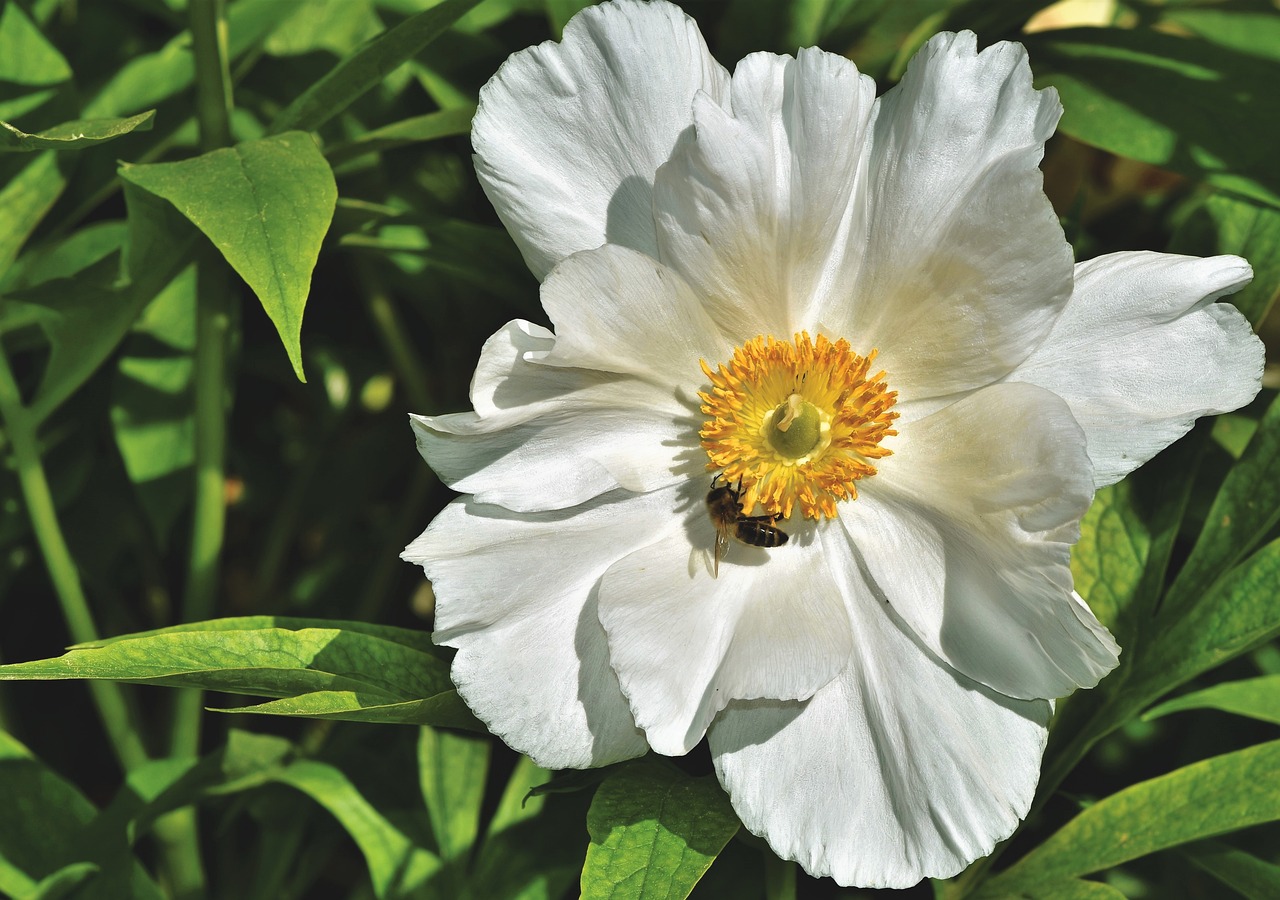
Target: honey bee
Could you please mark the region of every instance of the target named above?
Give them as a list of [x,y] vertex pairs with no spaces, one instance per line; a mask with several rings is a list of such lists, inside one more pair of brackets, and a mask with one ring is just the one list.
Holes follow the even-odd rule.
[[735,486],[728,484],[719,484],[721,476],[717,474],[712,480],[711,489],[706,498],[708,513],[717,533],[714,549],[714,577],[718,577],[718,565],[728,546],[730,537],[750,546],[769,548],[781,546],[787,543],[790,535],[775,526],[779,515],[746,516],[743,512],[740,499],[741,481]]

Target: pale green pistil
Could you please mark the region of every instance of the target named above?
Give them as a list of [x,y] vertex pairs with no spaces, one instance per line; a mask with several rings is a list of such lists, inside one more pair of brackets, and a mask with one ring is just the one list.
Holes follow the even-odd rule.
[[822,418],[819,409],[794,392],[773,411],[765,430],[769,442],[777,453],[787,458],[796,459],[806,456],[818,445],[821,437]]

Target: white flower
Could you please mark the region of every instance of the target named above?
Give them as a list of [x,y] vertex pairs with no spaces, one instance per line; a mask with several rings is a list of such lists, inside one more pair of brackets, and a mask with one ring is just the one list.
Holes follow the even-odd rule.
[[[936,35],[915,58],[900,85],[880,98],[851,62],[820,50],[747,56],[731,77],[710,56],[694,23],[672,4],[616,0],[575,16],[562,39],[514,54],[484,89],[472,132],[480,181],[542,285],[542,302],[555,330],[515,320],[485,343],[472,385],[473,412],[413,419],[421,451],[446,482],[462,493],[404,553],[425,568],[437,595],[436,641],[457,649],[452,676],[470,707],[505,742],[549,768],[599,766],[645,753],[684,754],[707,735],[718,775],[743,822],[782,855],[843,884],[899,887],[956,873],[1013,831],[1034,795],[1052,699],[1094,684],[1116,664],[1118,647],[1072,589],[1068,553],[1095,487],[1117,480],[1185,432],[1196,416],[1238,408],[1258,392],[1263,350],[1237,309],[1212,302],[1252,277],[1244,260],[1120,252],[1075,266],[1036,167],[1061,110],[1054,91],[1033,91],[1024,49],[1004,42],[978,53],[972,33]],[[713,477],[741,493],[757,536],[787,534],[786,546],[756,547],[732,539],[720,560],[706,500]]]

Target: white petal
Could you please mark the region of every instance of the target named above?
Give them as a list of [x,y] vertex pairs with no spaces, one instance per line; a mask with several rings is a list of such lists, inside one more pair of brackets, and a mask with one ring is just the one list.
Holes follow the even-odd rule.
[[1068,553],[1092,496],[1092,476],[1081,432],[1063,401],[1047,391],[1027,385],[1000,384],[980,391],[904,429],[893,456],[886,459],[855,501],[841,506],[841,522],[878,595],[910,626],[928,648],[960,672],[1008,696],[1026,699],[1062,697],[1078,687],[1093,687],[1117,662],[1118,647],[1103,627],[1073,599]]
[[686,753],[699,742],[712,717],[733,699],[763,697],[788,699],[808,697],[845,667],[851,643],[847,614],[817,546],[798,539],[778,548],[760,549],[734,542],[720,562],[718,578],[711,576],[710,553],[715,535],[699,495],[691,499],[698,505],[685,522],[611,566],[600,584],[599,615],[609,639],[610,659],[640,727],[654,750],[671,756]]
[[1018,44],[998,43],[977,54],[973,33],[936,35],[917,53],[900,84],[878,100],[867,179],[869,231],[854,238],[865,242],[865,256],[848,305],[827,310],[828,330],[881,351],[879,362],[904,400],[944,395],[988,384],[1007,374],[1044,339],[1071,292],[1073,256],[1043,189],[1038,164],[1062,109],[1053,90],[1034,92],[1025,50]]
[[744,825],[767,840],[779,856],[797,861],[814,876],[831,875],[839,884],[878,888],[906,888],[927,877],[944,878],[956,874],[1012,832],[1032,802],[1046,736],[1049,702],[1013,700],[976,684],[937,661],[906,632],[889,607],[876,602],[850,562],[845,589],[853,618],[854,647],[849,668],[806,703],[734,702],[719,716],[708,735],[718,775]]
[[661,258],[695,284],[724,320],[736,323],[738,335],[772,334],[788,337],[796,330],[814,327],[813,311],[831,303],[847,303],[858,257],[848,246],[863,140],[874,101],[875,81],[860,74],[850,61],[812,48],[801,51],[796,59],[757,52],[739,63],[732,80],[732,114],[708,96],[698,96],[693,107],[697,139],[685,135],[669,163],[660,169],[653,191]]
[[472,132],[477,172],[484,189],[535,275],[541,280],[556,263],[575,252],[600,246],[607,241],[656,255],[651,206],[652,180],[657,167],[667,159],[679,133],[691,124],[691,101],[699,89],[717,98],[727,94],[728,75],[711,56],[694,22],[672,3],[618,0],[583,10],[567,23],[561,43],[548,42],[512,55],[482,90]]
[[678,274],[651,257],[620,247],[609,245],[574,255],[559,264],[542,285],[542,302],[556,329],[556,347],[540,360],[546,364],[628,374],[663,387],[694,412],[699,404],[695,391],[704,380],[698,360],[717,361],[729,355],[735,342],[725,337],[707,313],[700,295]]
[[1253,274],[1246,260],[1227,255],[1203,259],[1150,252],[1125,252],[1103,256],[1077,266],[1075,293],[1047,340],[1009,378],[1041,385],[1064,397],[1086,435],[1098,487],[1117,481],[1187,432],[1197,417],[1233,410],[1247,404],[1259,392],[1265,350],[1246,320],[1233,306],[1211,302],[1248,284]]
[[647,749],[608,662],[607,643],[596,613],[596,585],[602,573],[615,560],[653,539],[652,522],[664,516],[674,518],[674,493],[669,490],[638,496],[611,495],[565,513],[516,514],[463,499],[450,504],[402,556],[423,566],[436,594],[435,642],[458,648],[451,674],[463,698],[481,720],[509,745],[549,768],[598,766],[641,755]]
[[646,491],[702,474],[702,466],[689,456],[698,443],[695,404],[678,402],[672,390],[630,376],[547,364],[546,357],[555,352],[556,336],[532,323],[516,321],[505,326],[485,343],[472,385],[474,412],[411,418],[420,452],[444,481],[457,491],[476,494],[476,500],[522,511],[568,508],[619,486],[635,491]]

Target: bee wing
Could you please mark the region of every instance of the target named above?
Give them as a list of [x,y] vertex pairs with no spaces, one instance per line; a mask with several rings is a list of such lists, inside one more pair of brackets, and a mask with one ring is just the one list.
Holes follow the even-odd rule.
[[717,529],[713,558],[714,556],[713,577],[718,577],[718,565],[721,558],[727,550],[729,543],[729,536],[723,531]]

